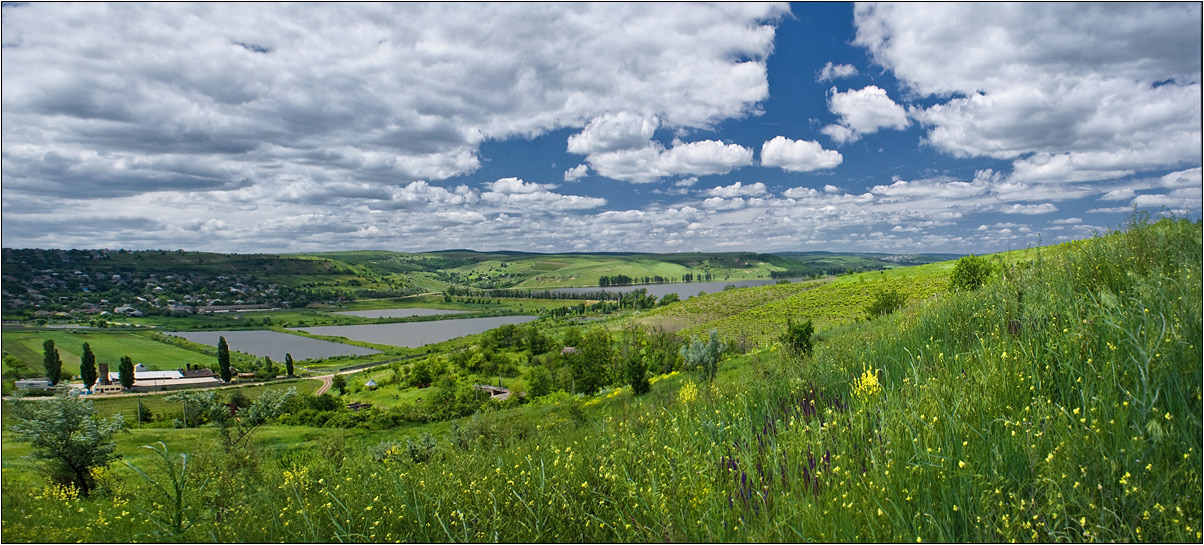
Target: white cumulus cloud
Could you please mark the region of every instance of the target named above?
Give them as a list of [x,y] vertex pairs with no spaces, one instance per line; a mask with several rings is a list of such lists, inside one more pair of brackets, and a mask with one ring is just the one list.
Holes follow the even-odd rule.
[[855,9],[856,44],[867,48],[876,63],[893,72],[904,86],[917,95],[938,98],[937,104],[911,112],[928,129],[927,140],[938,149],[962,157],[981,156],[1014,160],[1014,178],[1027,182],[1078,182],[1119,178],[1144,170],[1176,168],[1201,162],[1201,25],[1201,6],[1197,3],[1162,4],[1078,3],[891,3],[858,5]]
[[850,77],[858,74],[858,70],[855,66],[847,64],[834,64],[830,61],[817,73],[816,80],[821,83],[837,79]]
[[824,150],[819,143],[814,141],[794,140],[781,136],[777,136],[771,140],[764,142],[761,151],[761,165],[766,166],[776,166],[788,171],[797,172],[804,172],[822,169],[834,168],[842,163],[843,157],[837,150]]
[[884,128],[895,129],[905,129],[909,123],[905,109],[890,99],[885,90],[871,84],[860,90],[850,90],[842,93],[833,88],[829,90],[828,100],[829,110],[838,116],[838,123],[824,128],[823,132],[839,143],[857,141],[862,135],[875,133]]

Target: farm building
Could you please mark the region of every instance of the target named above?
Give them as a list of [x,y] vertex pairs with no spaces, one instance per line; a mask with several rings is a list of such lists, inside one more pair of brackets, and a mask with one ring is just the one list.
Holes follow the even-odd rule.
[[28,389],[51,390],[53,386],[49,380],[45,378],[34,378],[32,379],[20,379],[15,381],[15,387],[19,389],[23,388]]

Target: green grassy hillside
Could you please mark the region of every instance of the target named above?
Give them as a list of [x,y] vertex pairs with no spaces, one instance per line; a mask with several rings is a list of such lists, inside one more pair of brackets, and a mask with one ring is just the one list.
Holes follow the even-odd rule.
[[897,290],[913,303],[926,300],[945,290],[953,261],[850,275],[818,281],[736,289],[697,297],[655,310],[638,320],[642,323],[675,330],[684,335],[701,335],[713,328],[726,338],[740,338],[755,344],[771,343],[785,328],[787,316],[797,321],[811,319],[820,330],[866,318],[866,308],[876,294],[885,290]]
[[[311,428],[270,426],[257,449],[233,457],[205,449],[202,435],[213,430],[144,430],[138,441],[164,440],[194,453],[191,484],[178,511],[197,525],[177,536],[152,523],[175,512],[159,492],[128,470],[110,471],[102,492],[87,499],[66,497],[11,461],[21,447],[4,441],[3,525],[6,541],[425,541],[959,542],[1052,541],[1200,542],[1202,538],[1202,340],[1202,225],[1166,219],[1096,239],[1000,260],[1001,271],[976,292],[944,292],[941,268],[891,271],[810,286],[776,286],[754,302],[751,294],[723,293],[744,308],[706,311],[717,322],[775,304],[781,313],[808,313],[798,299],[810,293],[894,283],[914,294],[910,306],[872,321],[831,320],[810,357],[788,354],[771,344],[725,361],[713,382],[685,372],[657,376],[648,395],[634,396],[628,386],[581,400],[563,393],[510,410],[487,410],[451,423],[335,435]],[[163,480],[167,474],[124,443],[131,461]],[[815,315],[840,317],[848,313],[819,309]]]

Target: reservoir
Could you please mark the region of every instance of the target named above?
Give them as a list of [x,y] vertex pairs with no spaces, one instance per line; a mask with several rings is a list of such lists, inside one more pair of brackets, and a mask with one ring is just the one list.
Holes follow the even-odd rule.
[[261,357],[268,357],[277,362],[284,362],[286,353],[290,353],[295,360],[318,359],[344,355],[366,355],[380,353],[379,350],[309,338],[297,335],[264,330],[244,330],[234,331],[164,332],[168,334],[183,338],[193,342],[216,347],[220,337],[225,336],[229,349]]
[[399,308],[395,309],[385,309],[335,312],[334,314],[353,316],[365,318],[397,318],[427,316],[461,314],[468,313],[471,311],[424,308]]
[[412,348],[440,342],[468,335],[480,333],[507,324],[519,324],[535,320],[536,316],[502,316],[492,317],[456,319],[434,321],[380,324],[367,324],[336,326],[322,326],[295,328],[300,331],[315,335],[343,337],[362,342]]

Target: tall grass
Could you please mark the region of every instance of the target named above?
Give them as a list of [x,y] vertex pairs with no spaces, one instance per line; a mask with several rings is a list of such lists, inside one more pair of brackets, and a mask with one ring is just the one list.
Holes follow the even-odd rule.
[[[1199,224],[1167,219],[1153,224],[1138,220],[1128,230],[1007,265],[996,280],[976,292],[950,294],[880,319],[826,331],[812,358],[796,360],[773,347],[726,362],[713,383],[688,375],[659,377],[650,394],[636,398],[625,388],[591,400],[572,399],[477,416],[442,435],[434,458],[418,464],[401,449],[321,441],[268,456],[251,452],[234,462],[213,454],[196,456],[195,475],[211,474],[216,482],[191,496],[184,508],[194,527],[173,540],[212,541],[893,541],[1114,541],[1197,542],[1201,541],[1201,230]],[[8,541],[162,540],[150,518],[127,506],[131,501],[154,515],[156,508],[137,479],[111,479],[108,491],[83,500],[5,483],[3,521]]]

